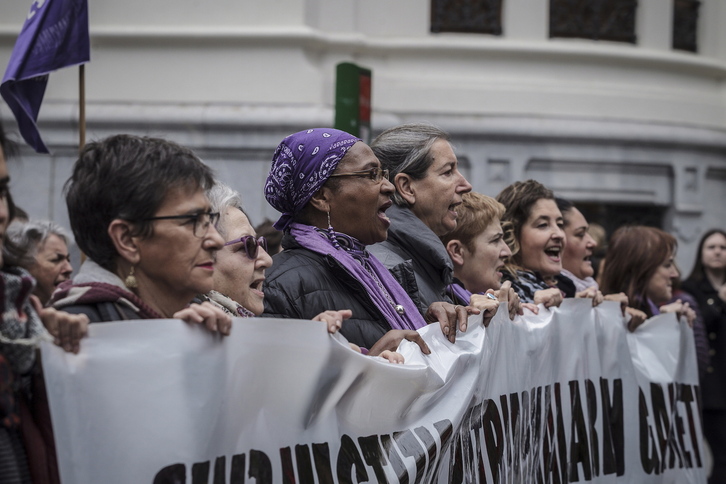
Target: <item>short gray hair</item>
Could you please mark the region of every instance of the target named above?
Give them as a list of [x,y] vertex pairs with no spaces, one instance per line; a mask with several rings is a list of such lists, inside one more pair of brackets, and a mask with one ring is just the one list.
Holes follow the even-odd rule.
[[[432,125],[423,123],[410,123],[391,128],[383,132],[373,140],[370,146],[384,168],[389,170],[392,181],[398,173],[405,173],[415,180],[419,180],[424,178],[433,161],[429,154],[434,143],[440,139],[450,141],[450,136],[444,131]],[[393,200],[397,205],[407,207],[408,203],[396,192],[393,196]]]
[[211,212],[220,212],[220,217],[215,228],[225,238],[227,237],[226,228],[226,209],[230,207],[236,208],[244,213],[241,197],[239,193],[221,182],[217,182],[211,189],[207,190],[206,195],[210,202],[211,206]]
[[36,263],[35,258],[40,248],[52,234],[62,239],[65,244],[68,245],[68,236],[66,231],[57,224],[51,221],[44,221],[31,220],[26,222],[16,221],[10,224],[6,232],[6,237],[11,243],[4,246],[4,256],[6,264],[28,268]]

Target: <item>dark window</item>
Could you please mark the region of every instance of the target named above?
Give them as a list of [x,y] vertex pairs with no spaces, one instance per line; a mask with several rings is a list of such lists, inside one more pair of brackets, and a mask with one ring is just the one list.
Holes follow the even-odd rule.
[[501,16],[502,0],[431,0],[431,32],[454,32],[477,33],[502,35]]
[[584,38],[596,40],[606,40],[636,43],[635,26],[637,0],[550,0],[550,37]]
[[701,3],[699,0],[674,0],[673,25],[673,48],[693,52],[697,52],[697,25],[699,8]]

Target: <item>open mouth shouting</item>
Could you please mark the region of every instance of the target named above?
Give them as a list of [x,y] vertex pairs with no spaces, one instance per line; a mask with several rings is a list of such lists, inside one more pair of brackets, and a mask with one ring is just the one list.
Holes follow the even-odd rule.
[[459,205],[461,205],[462,202],[458,202],[451,204],[448,208],[449,212],[452,213],[455,218],[458,217],[458,214],[456,210]]
[[561,263],[561,259],[562,247],[558,245],[557,246],[553,246],[545,248],[544,252],[550,260],[556,263]]
[[390,225],[390,220],[386,214],[385,213],[386,210],[392,206],[392,201],[388,200],[387,202],[380,206],[377,212],[377,215],[379,219],[383,222],[387,229]]
[[264,297],[264,294],[262,289],[265,278],[263,277],[253,281],[250,285],[251,292],[259,297]]

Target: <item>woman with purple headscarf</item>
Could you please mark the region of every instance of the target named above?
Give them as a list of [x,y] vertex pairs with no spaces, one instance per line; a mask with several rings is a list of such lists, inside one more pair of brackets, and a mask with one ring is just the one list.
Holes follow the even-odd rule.
[[429,350],[416,331],[430,322],[439,322],[445,335],[453,342],[457,326],[465,331],[467,315],[478,310],[441,302],[432,304],[425,317],[417,310],[417,305],[382,264],[366,251],[366,246],[386,239],[390,222],[385,212],[390,206],[394,188],[371,149],[359,139],[336,129],[318,128],[299,132],[285,138],[275,152],[265,188],[265,196],[269,203],[283,214],[274,226],[285,233],[282,244],[285,250],[275,256],[265,282],[265,316],[271,316],[309,319],[326,309],[351,309],[353,317],[344,322],[341,332],[349,341],[369,350],[369,354],[376,354],[385,349],[395,349],[403,338],[417,342],[426,354]]

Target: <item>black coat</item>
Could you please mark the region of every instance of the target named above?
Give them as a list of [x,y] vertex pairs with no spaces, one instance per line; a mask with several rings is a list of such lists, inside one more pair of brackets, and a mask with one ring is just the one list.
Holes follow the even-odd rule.
[[726,410],[726,303],[719,298],[717,291],[705,277],[702,281],[688,280],[682,283],[682,289],[693,296],[697,301],[707,333],[710,350],[710,365],[707,369],[701,387],[703,402],[703,408],[709,410]]
[[417,306],[424,317],[430,305],[435,302],[441,301],[450,303],[467,305],[468,301],[453,301],[447,290],[448,286],[453,283],[453,264],[441,240],[409,209],[394,205],[385,212],[391,221],[387,240],[370,246],[368,251],[381,261],[404,288]]
[[309,320],[324,311],[350,309],[353,313],[353,318],[343,321],[340,333],[349,341],[365,348],[370,348],[391,328],[386,319],[371,300],[364,285],[348,273],[342,265],[332,256],[318,254],[299,245],[294,238],[286,234],[283,240],[283,245],[286,249],[273,257],[274,262],[271,268],[267,270],[264,286],[264,317],[283,317]]

